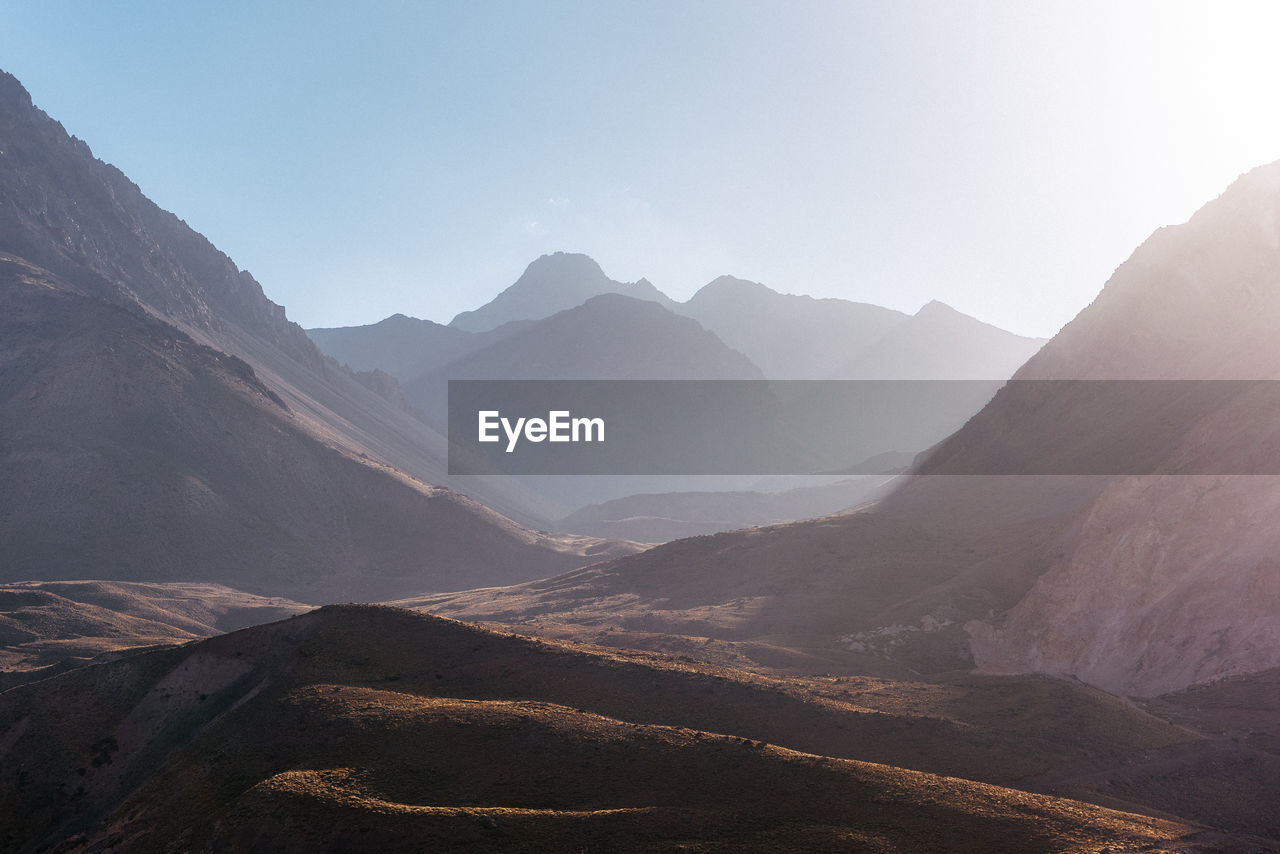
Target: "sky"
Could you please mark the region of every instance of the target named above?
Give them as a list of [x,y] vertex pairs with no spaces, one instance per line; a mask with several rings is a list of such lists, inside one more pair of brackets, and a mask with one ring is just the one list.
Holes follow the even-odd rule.
[[1250,168],[1279,159],[1280,3],[973,0],[859,2],[855,0],[581,0],[577,2],[120,2],[0,0],[0,67],[18,77],[40,107],[258,278],[269,296],[305,327],[367,324],[397,312],[444,322],[493,298],[538,255],[559,250],[586,252],[618,281],[644,277],[680,301],[722,273],[762,282],[777,290],[870,302],[912,312],[933,298],[1020,334],[1050,336],[1092,300],[1115,268],[1156,228],[1181,222]]

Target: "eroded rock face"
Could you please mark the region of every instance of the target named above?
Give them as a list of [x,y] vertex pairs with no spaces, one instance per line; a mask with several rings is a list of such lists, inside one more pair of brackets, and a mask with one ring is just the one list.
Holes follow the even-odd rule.
[[1042,671],[1069,674],[1110,691],[1151,696],[1228,675],[1280,665],[1280,446],[1274,386],[1280,375],[1280,350],[1273,345],[1280,326],[1280,163],[1250,171],[1183,225],[1159,230],[1122,264],[1097,299],[1022,368],[1015,380],[1271,380],[1237,388],[1218,383],[1209,393],[1212,407],[1153,406],[1151,394],[1101,403],[1085,384],[1067,396],[1047,394],[1036,383],[1014,384],[939,449],[924,470],[939,472],[986,465],[997,471],[1003,458],[1050,460],[1061,471],[1119,471],[1043,553],[1042,570],[1023,598],[1005,614],[966,624],[975,661],[986,672]]
[[999,624],[973,621],[966,626],[980,672],[1001,673],[1036,671],[1070,674],[1112,692],[1150,696],[1225,676],[1280,666],[1280,476],[1151,475],[1120,479],[1106,489],[1064,539],[1064,557],[1049,569]]

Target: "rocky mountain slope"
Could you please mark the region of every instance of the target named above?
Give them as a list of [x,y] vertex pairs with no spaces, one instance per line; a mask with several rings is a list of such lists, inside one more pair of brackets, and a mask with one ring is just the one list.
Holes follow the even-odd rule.
[[[491,583],[506,574],[536,578],[550,568],[581,565],[595,542],[538,535],[461,496],[426,484],[444,475],[444,437],[325,357],[243,271],[175,216],[157,208],[130,182],[34,106],[16,79],[0,74],[0,421],[0,464],[7,487],[0,496],[0,527],[5,545],[3,580],[89,577],[137,580],[226,581],[256,592],[316,601],[387,596],[417,588]],[[502,489],[488,489],[493,505],[505,507]]]
[[252,592],[314,601],[395,596],[430,587],[457,588],[591,562],[583,553],[596,543],[532,533],[455,493],[432,487],[320,441],[246,362],[203,345],[156,318],[83,294],[54,276],[11,257],[0,257],[0,421],[4,438],[0,467],[6,487],[0,494],[0,541],[5,542],[4,580],[86,578],[224,582]]
[[[970,625],[976,661],[987,670],[1068,672],[1113,690],[1149,694],[1280,665],[1280,570],[1274,559],[1280,504],[1275,406],[1280,359],[1271,343],[1280,324],[1280,163],[1247,173],[1184,225],[1158,231],[1120,268],[1099,297],[1019,372],[1014,383],[960,434],[938,449],[923,470],[941,471],[991,457],[999,446],[1056,448],[1060,466],[1088,467],[1096,456],[1126,448],[1131,465],[1100,485],[1097,496],[1077,518],[1031,590],[1005,617]],[[1086,384],[1064,386],[1041,381],[1060,379],[1206,381],[1142,385],[1158,390],[1118,401]],[[1104,424],[1103,405],[1112,425],[1125,424],[1124,435],[1102,446],[1088,419]],[[1189,414],[1171,420],[1181,406]]]

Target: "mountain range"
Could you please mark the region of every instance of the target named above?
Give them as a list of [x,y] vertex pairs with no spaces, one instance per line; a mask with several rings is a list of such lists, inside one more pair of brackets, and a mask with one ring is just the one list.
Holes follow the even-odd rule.
[[[1253,170],[1183,225],[1159,230],[1119,268],[1095,301],[1026,363],[982,411],[919,460],[911,477],[873,505],[851,514],[673,543],[633,556],[505,591],[435,600],[430,607],[460,616],[513,618],[715,637],[759,644],[761,659],[898,674],[978,667],[985,672],[1046,672],[1076,677],[1118,694],[1150,696],[1280,665],[1280,631],[1275,620],[1277,479],[1264,465],[1275,451],[1272,384],[1188,384],[1169,388],[1164,380],[1271,380],[1279,375],[1271,331],[1280,327],[1280,233],[1280,164]],[[1106,394],[1094,381],[1145,380],[1136,393]],[[1209,410],[1183,403],[1199,403],[1207,388],[1216,395]]]
[[318,601],[377,598],[420,591],[540,577],[550,569],[577,566],[612,547],[589,539],[534,533],[464,496],[427,484],[444,476],[443,437],[324,356],[249,275],[174,216],[157,208],[130,182],[39,110],[13,77],[0,75],[0,328],[0,421],[2,425],[0,531],[5,554],[0,581],[83,577],[133,581],[220,580],[258,593]]
[[[451,361],[473,358],[517,332],[548,350],[565,341],[564,353],[521,368],[537,378],[576,378],[584,366],[595,367],[591,360],[573,358],[589,325],[603,324],[595,340],[608,341],[608,323],[626,323],[625,338],[606,355],[617,363],[606,370],[612,378],[645,379],[681,378],[695,371],[698,376],[717,377],[727,356],[711,357],[708,364],[681,362],[663,354],[662,349],[676,342],[672,328],[696,337],[695,326],[679,326],[665,315],[635,303],[655,303],[673,314],[691,318],[726,347],[744,356],[767,379],[1002,379],[1011,375],[1045,340],[1015,335],[983,323],[935,301],[911,315],[865,303],[780,293],[762,284],[724,275],[703,287],[684,304],[671,300],[644,279],[633,285],[611,280],[589,256],[562,252],[537,258],[512,285],[479,310],[458,317],[489,316],[493,322],[440,324],[399,315],[365,326],[307,330],[324,352],[358,370],[383,370],[407,385],[429,374],[448,374]],[[606,294],[630,297],[634,303],[613,302],[613,314],[605,316],[599,308],[589,316],[560,316]],[[741,368],[734,367],[722,378],[740,378]],[[579,324],[566,335],[568,323]]]
[[[309,330],[314,341],[328,354],[356,369],[385,371],[400,380],[407,401],[433,425],[444,425],[448,379],[725,379],[998,380],[1007,377],[1044,342],[1004,332],[935,302],[913,316],[869,304],[779,293],[761,284],[724,276],[701,288],[686,304],[670,300],[645,280],[632,285],[611,280],[592,259],[582,254],[557,253],[536,259],[518,280],[482,308],[447,326],[398,315],[368,326]],[[655,478],[595,476],[589,479],[525,477],[520,482],[562,509],[549,524],[580,534],[623,529],[645,542],[821,515],[859,504],[873,493],[883,478],[831,479],[826,488],[802,493],[776,489],[753,496],[755,478]],[[924,438],[907,438],[892,430],[866,450],[866,455],[917,453],[959,427],[985,400],[938,398]],[[626,525],[612,524],[617,506],[603,506],[625,498],[629,504]],[[583,301],[574,307],[559,308],[575,298]],[[492,318],[482,325],[471,316]]]
[[[1120,266],[1093,303],[1048,343],[1019,341],[937,303],[910,317],[855,303],[813,301],[726,277],[683,305],[610,280],[585,256],[548,255],[495,302],[446,326],[390,317],[375,334],[342,329],[316,336],[371,361],[348,366],[323,353],[246,272],[42,114],[14,78],[0,73],[0,776],[0,848],[17,851],[499,850],[1046,851],[1280,851],[1280,627],[1279,500],[1275,329],[1280,328],[1280,163],[1251,171],[1182,225],[1159,230]],[[540,530],[550,492],[511,477],[468,478],[470,498],[451,488],[432,397],[449,375],[548,378],[584,365],[616,379],[641,368],[664,376],[774,379],[819,363],[838,376],[959,379],[1006,364],[1014,379],[933,443],[874,455],[867,469],[911,469],[850,508],[802,521],[685,537],[657,546]],[[630,538],[647,517],[676,537],[687,518],[725,527],[699,498],[652,495],[581,510],[581,524]],[[808,483],[778,502],[819,514],[824,486]],[[756,491],[728,499],[759,522],[778,512]],[[872,331],[851,347],[822,324],[838,317]],[[771,315],[778,335],[733,337]],[[388,599],[392,606],[310,605],[350,599]],[[1012,343],[1035,353],[1015,368]]]

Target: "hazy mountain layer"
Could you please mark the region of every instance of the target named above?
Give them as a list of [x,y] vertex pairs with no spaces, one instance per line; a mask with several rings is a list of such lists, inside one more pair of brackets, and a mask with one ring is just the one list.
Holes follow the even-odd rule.
[[365,326],[307,329],[307,334],[323,352],[358,370],[382,369],[403,383],[461,355],[476,336],[461,329],[403,315],[396,314],[377,323]]
[[681,317],[653,302],[612,294],[591,297],[583,304],[506,332],[479,350],[466,354],[405,385],[406,396],[432,418],[443,423],[447,409],[447,384],[449,380],[634,379],[764,379],[760,372],[746,357],[728,347],[691,319]]
[[545,255],[531,263],[518,280],[485,305],[475,310],[462,312],[451,321],[450,326],[473,332],[483,332],[513,321],[542,319],[558,312],[576,307],[591,298],[603,294],[619,294],[637,299],[653,301],[668,307],[672,301],[645,279],[632,283],[617,282],[608,278],[593,259],[581,254],[557,252],[551,255]]
[[557,522],[557,527],[568,532],[658,543],[686,537],[823,516],[852,507],[865,501],[883,487],[886,479],[882,477],[866,477],[818,486],[800,487],[779,492],[750,491],[722,492],[679,492],[638,494],[580,508]]
[[770,379],[824,379],[831,376],[833,369],[907,319],[905,314],[877,306],[837,299],[815,299],[811,297],[779,293],[761,284],[724,275],[700,289],[688,302],[676,306],[675,310],[699,321],[728,344],[747,355]]
[[851,359],[830,371],[829,376],[836,379],[938,380],[989,380],[1009,377],[1044,344],[1045,340],[1020,336],[981,322],[942,303],[933,300],[913,316],[894,326]]
[[[543,618],[585,627],[603,619],[630,628],[758,642],[766,659],[780,648],[802,652],[792,662],[824,661],[853,671],[936,672],[976,664],[992,671],[1068,673],[1119,693],[1154,695],[1210,679],[1280,666],[1277,565],[1277,477],[1214,475],[1215,471],[1246,471],[1280,459],[1271,386],[1230,386],[1210,410],[1175,400],[1155,409],[1148,393],[1118,399],[1084,383],[1064,390],[1042,383],[1012,383],[919,466],[918,473],[970,471],[988,475],[914,477],[871,509],[843,517],[673,543],[648,553],[480,598],[463,595],[436,605],[470,617]],[[1247,175],[1184,225],[1160,230],[1119,269],[1095,302],[1029,361],[1015,379],[1261,379],[1280,377],[1280,357],[1272,343],[1280,314],[1280,164]],[[1046,471],[1147,471],[1134,477],[1018,475],[1039,461]]]

